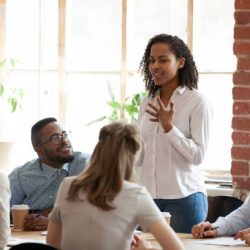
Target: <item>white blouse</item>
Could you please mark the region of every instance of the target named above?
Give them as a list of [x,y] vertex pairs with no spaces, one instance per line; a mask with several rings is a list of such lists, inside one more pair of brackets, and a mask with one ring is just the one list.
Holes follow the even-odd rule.
[[156,98],[148,97],[144,99],[140,108],[138,121],[141,134],[143,147],[142,148],[141,162],[140,164],[142,168],[138,171],[140,174],[140,184],[146,186],[148,190],[154,198],[169,199],[175,199],[182,198],[197,192],[201,192],[206,193],[204,181],[199,169],[199,165],[203,160],[207,149],[212,118],[212,109],[206,98],[196,90],[191,90],[185,87],[178,87],[174,92],[171,99],[174,101],[174,106],[175,112],[173,122],[174,127],[166,134],[161,125],[157,122],[153,122],[148,119],[152,116],[145,112],[148,103],[151,102],[158,106]]

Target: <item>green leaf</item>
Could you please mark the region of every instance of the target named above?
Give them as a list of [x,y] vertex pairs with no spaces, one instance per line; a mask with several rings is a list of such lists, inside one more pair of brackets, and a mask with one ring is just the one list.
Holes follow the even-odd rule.
[[9,86],[5,83],[6,77],[8,77],[9,70],[15,68],[18,61],[12,58],[6,58],[0,61],[0,69],[2,78],[0,81],[0,96],[6,101],[7,101],[11,109],[11,112],[16,112],[17,110],[22,108],[21,102],[24,95],[24,90],[20,88],[12,87],[11,85]]
[[15,69],[16,64],[16,60],[12,59],[9,59],[10,63],[13,69],[14,67]]
[[135,106],[131,104],[127,105],[125,105],[124,108],[127,112],[132,113],[137,113],[138,112],[138,108]]
[[135,106],[131,104],[128,105],[127,106],[126,104],[125,109],[128,114],[130,118],[130,120],[133,119],[135,119],[136,115],[137,117],[138,112],[138,108]]
[[[147,92],[140,92],[125,98],[125,103],[121,103],[121,102],[115,100],[115,97],[110,83],[108,81],[108,91],[110,96],[110,100],[106,102],[110,109],[111,114],[107,116],[104,116],[102,120],[106,119],[110,122],[116,121],[118,120],[122,120],[127,119],[125,120],[131,121],[135,119],[137,119],[138,111],[142,100],[147,94]],[[92,124],[99,121],[97,118],[96,120],[88,124]]]
[[118,113],[115,109],[110,116],[108,118],[109,122],[113,122],[119,119]]
[[18,102],[17,102],[16,98],[12,98],[11,104],[12,106],[12,112],[15,112],[16,111]]
[[4,91],[5,89],[3,84],[0,84],[0,95],[1,97],[4,93]]
[[94,124],[94,123],[103,121],[103,120],[107,119],[107,116],[103,116],[101,117],[96,119],[89,122],[90,123],[85,124],[85,126],[89,126]]
[[107,103],[111,108],[116,109],[121,109],[122,107],[120,103],[116,101],[108,101]]

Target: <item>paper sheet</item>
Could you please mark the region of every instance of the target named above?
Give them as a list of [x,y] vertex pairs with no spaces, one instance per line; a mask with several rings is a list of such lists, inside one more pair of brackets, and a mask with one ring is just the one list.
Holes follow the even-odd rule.
[[234,240],[234,238],[232,237],[217,237],[215,238],[209,239],[205,239],[195,240],[194,243],[201,244],[215,245],[228,246],[245,245],[245,241],[239,240],[241,239]]

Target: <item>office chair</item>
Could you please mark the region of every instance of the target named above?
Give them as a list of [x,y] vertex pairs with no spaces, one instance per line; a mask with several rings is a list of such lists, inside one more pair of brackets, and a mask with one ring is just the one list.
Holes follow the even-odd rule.
[[26,242],[28,243],[23,243],[13,246],[10,248],[8,249],[11,250],[57,250],[57,249],[51,246],[45,244],[39,243],[32,243]]
[[208,210],[207,221],[212,222],[216,221],[217,218],[221,216],[224,217],[239,207],[243,204],[243,201],[242,201],[237,198],[228,196],[216,196],[214,197],[208,197]]

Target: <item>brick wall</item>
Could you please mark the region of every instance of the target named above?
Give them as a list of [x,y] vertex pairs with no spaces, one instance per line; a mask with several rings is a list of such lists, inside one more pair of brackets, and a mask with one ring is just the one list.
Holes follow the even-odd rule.
[[233,144],[231,152],[232,160],[231,172],[235,189],[242,190],[246,190],[250,191],[250,0],[235,0],[235,16],[234,39],[233,49],[234,53],[237,58],[237,67],[234,73],[233,78],[234,87],[233,85],[233,112],[232,125],[233,131],[232,136]]

